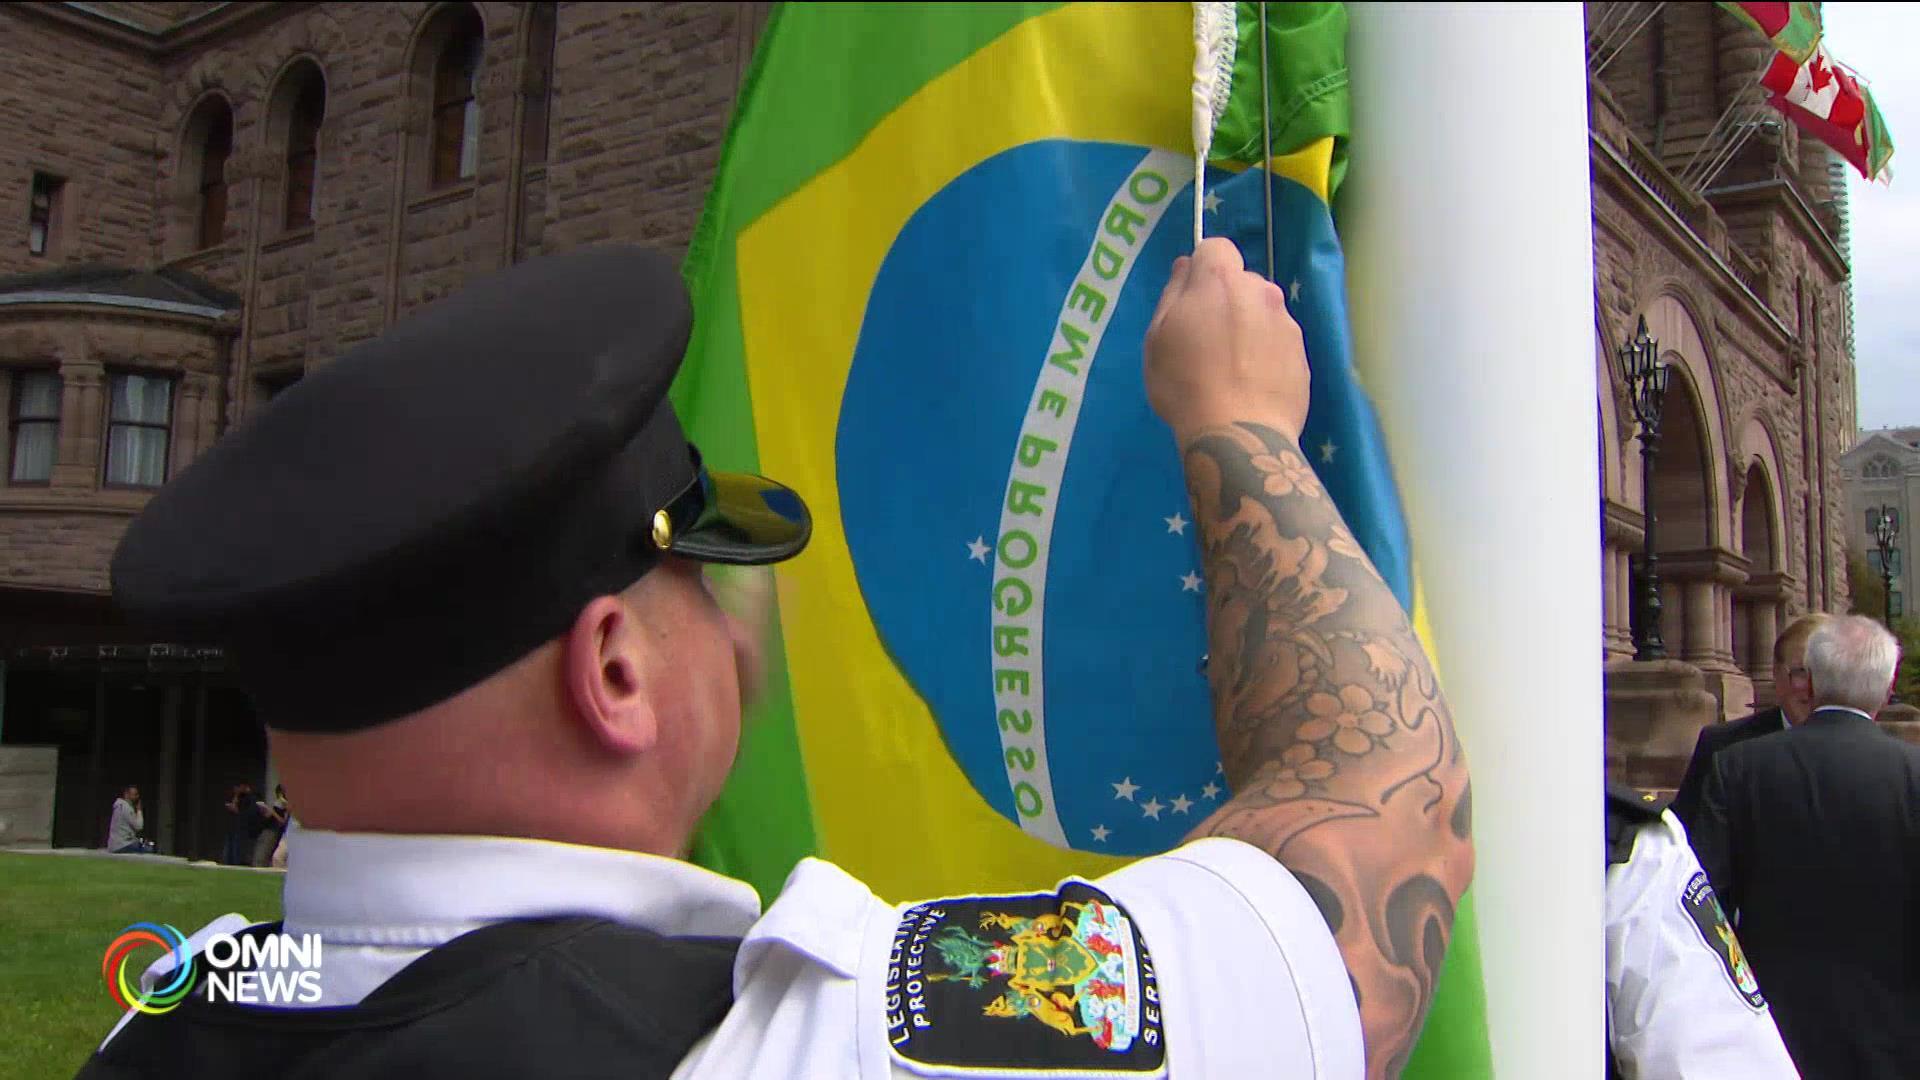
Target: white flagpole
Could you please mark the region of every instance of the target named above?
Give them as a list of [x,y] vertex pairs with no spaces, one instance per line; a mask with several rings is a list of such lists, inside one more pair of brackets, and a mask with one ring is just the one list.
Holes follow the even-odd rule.
[[1604,1060],[1602,697],[1597,406],[1584,34],[1579,4],[1351,4],[1352,170],[1341,208],[1357,354],[1363,379],[1379,407],[1407,511],[1441,673],[1471,763],[1478,870],[1474,888],[1496,1074],[1513,1079],[1599,1080]]

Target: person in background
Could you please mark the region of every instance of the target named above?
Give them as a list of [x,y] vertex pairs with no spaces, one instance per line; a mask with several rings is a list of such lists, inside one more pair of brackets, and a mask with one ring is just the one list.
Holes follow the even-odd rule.
[[114,802],[108,831],[107,850],[115,854],[140,853],[152,853],[156,847],[140,835],[144,828],[144,816],[141,807],[139,788],[130,784]]
[[1691,758],[1669,808],[1689,834],[1696,824],[1702,792],[1715,756],[1735,744],[1785,730],[1806,721],[1813,708],[1811,690],[1804,662],[1809,635],[1833,617],[1824,613],[1810,613],[1795,619],[1776,638],[1772,648],[1776,706],[1724,724],[1713,724],[1701,729]]
[[225,866],[251,866],[254,840],[263,824],[265,804],[257,800],[252,785],[244,781],[234,786],[225,804],[229,816],[227,837],[221,861]]
[[1804,1077],[1872,1080],[1920,1077],[1920,926],[1913,915],[1920,902],[1920,751],[1881,729],[1874,719],[1888,700],[1900,658],[1898,642],[1873,619],[1844,615],[1819,626],[1807,640],[1805,663],[1814,708],[1806,720],[1786,731],[1748,741],[1719,753],[1710,769],[1692,842],[1700,862],[1736,927],[1788,1050]]
[[256,867],[267,867],[285,831],[289,819],[288,802],[283,785],[276,785],[272,804],[261,804],[258,826],[259,831],[253,845],[251,864]]

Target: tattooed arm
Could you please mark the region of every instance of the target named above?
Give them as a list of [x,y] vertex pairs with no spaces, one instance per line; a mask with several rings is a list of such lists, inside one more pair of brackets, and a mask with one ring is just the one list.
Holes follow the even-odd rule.
[[1241,270],[1238,254],[1224,241],[1207,241],[1191,262],[1178,267],[1148,337],[1148,391],[1181,447],[1204,556],[1215,723],[1233,798],[1196,830],[1195,836],[1231,836],[1264,849],[1288,868],[1320,907],[1345,959],[1360,1009],[1370,1077],[1395,1077],[1404,1066],[1422,1027],[1450,934],[1455,905],[1471,878],[1470,802],[1465,761],[1433,672],[1402,608],[1352,536],[1296,444],[1306,400],[1306,368],[1298,334],[1275,287]]

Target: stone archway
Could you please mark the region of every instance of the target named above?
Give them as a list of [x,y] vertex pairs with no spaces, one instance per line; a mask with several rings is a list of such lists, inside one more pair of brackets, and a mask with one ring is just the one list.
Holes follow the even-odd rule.
[[1633,654],[1630,620],[1632,597],[1629,587],[1631,557],[1639,550],[1640,532],[1631,507],[1638,499],[1637,454],[1633,470],[1626,467],[1623,446],[1628,436],[1621,417],[1623,402],[1609,348],[1596,326],[1598,444],[1596,461],[1601,475],[1601,503],[1603,655],[1606,659],[1625,659]]
[[1657,548],[1658,552],[1702,550],[1714,540],[1714,509],[1710,473],[1711,456],[1701,422],[1702,406],[1683,370],[1669,356],[1668,361],[1675,369],[1669,384],[1660,431],[1660,444],[1653,470],[1652,507],[1657,516]]
[[1707,446],[1700,404],[1684,368],[1669,357],[1673,369],[1665,404],[1658,451],[1652,470],[1650,508],[1654,516],[1655,550],[1660,559],[1662,614],[1659,629],[1669,654],[1696,662],[1714,651],[1713,622],[1688,608],[1704,602],[1690,584],[1682,563],[1690,563],[1711,546],[1713,534],[1713,503],[1708,471],[1713,460]]
[[1779,465],[1771,430],[1757,417],[1751,417],[1742,425],[1734,467],[1744,467],[1736,503],[1737,549],[1747,564],[1747,579],[1735,589],[1732,614],[1733,650],[1737,663],[1753,682],[1757,707],[1774,702],[1772,646],[1792,591],[1791,575],[1787,572],[1787,536],[1783,504],[1778,487]]

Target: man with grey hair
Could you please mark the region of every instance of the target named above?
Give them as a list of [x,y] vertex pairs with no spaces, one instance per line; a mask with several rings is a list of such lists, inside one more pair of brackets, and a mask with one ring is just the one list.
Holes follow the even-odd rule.
[[1738,926],[1738,935],[1790,1053],[1804,1077],[1920,1077],[1920,927],[1912,916],[1920,899],[1920,751],[1879,729],[1874,718],[1888,700],[1900,656],[1896,639],[1870,618],[1846,615],[1820,626],[1808,639],[1805,664],[1815,709],[1802,725],[1727,748],[1714,758],[1692,840],[1711,885]]

